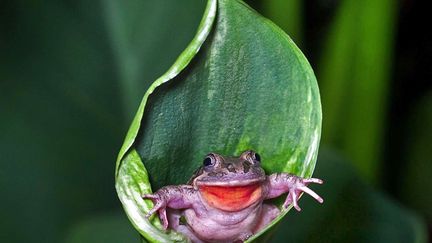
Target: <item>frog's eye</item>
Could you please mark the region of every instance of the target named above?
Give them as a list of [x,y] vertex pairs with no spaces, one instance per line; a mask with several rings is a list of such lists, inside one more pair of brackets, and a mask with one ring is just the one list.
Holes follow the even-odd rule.
[[251,164],[255,165],[259,165],[261,161],[261,159],[260,155],[252,150],[248,150],[244,152],[243,153],[240,157],[241,158],[250,162]]
[[212,166],[214,165],[216,160],[215,160],[214,156],[210,155],[208,155],[208,156],[204,158],[203,163],[203,164],[205,167]]
[[252,164],[256,165],[260,165],[261,159],[261,158],[259,154],[252,151],[249,157],[250,158],[249,160]]
[[261,162],[261,158],[259,154],[258,153],[254,153],[254,160],[259,161],[257,162]]

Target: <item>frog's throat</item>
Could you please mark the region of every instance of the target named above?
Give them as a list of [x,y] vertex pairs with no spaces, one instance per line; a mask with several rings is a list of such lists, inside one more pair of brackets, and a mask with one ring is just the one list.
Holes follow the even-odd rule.
[[236,186],[213,186],[203,185],[199,186],[199,190],[202,196],[210,206],[219,209],[232,212],[241,210],[248,207],[262,198],[262,185],[259,183],[255,183],[250,185]]

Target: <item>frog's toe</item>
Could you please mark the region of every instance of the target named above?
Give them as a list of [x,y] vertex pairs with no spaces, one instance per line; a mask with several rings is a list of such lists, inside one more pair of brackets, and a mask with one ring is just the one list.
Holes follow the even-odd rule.
[[301,211],[301,209],[298,204],[299,194],[298,190],[290,190],[289,196],[291,196],[291,201],[293,205],[293,206],[297,211]]
[[283,205],[284,208],[287,208],[292,204],[294,208],[298,211],[301,211],[301,209],[299,205],[298,206],[298,202],[301,192],[303,191],[302,187],[304,186],[297,186],[290,189],[287,197]]
[[145,217],[148,218],[150,218],[154,213],[158,212],[159,218],[161,220],[162,224],[164,230],[167,230],[168,226],[168,222],[166,210],[166,206],[163,202],[159,201],[158,201],[151,210],[147,213]]
[[156,199],[159,197],[157,195],[153,194],[142,194],[141,198],[142,197],[144,199]]
[[323,180],[316,178],[307,178],[302,180],[303,182],[303,183],[307,184],[311,183],[322,184],[325,182]]
[[319,195],[309,188],[305,186],[298,188],[311,196],[320,203],[323,203],[323,197],[322,199]]
[[299,178],[294,185],[289,191],[288,197],[287,198],[283,206],[286,208],[291,204],[293,204],[293,206],[297,211],[301,211],[301,209],[298,204],[298,202],[301,192],[304,192],[312,197],[320,203],[323,203],[323,199],[316,193],[314,191],[307,187],[307,184],[311,182],[321,184],[322,180],[314,178],[304,179]]
[[167,217],[166,208],[162,208],[158,210],[159,214],[159,217],[162,223],[164,231],[165,230],[169,229],[168,228],[168,224],[169,225]]
[[155,207],[153,208],[147,213],[145,217],[148,218],[150,218],[158,209]]
[[152,215],[157,211],[162,210],[160,209],[165,209],[165,203],[163,203],[163,201],[156,200],[155,203],[154,207],[146,214],[147,219],[148,218]]
[[283,208],[286,209],[287,209],[292,202],[292,198],[289,192],[287,196],[287,197],[283,205]]

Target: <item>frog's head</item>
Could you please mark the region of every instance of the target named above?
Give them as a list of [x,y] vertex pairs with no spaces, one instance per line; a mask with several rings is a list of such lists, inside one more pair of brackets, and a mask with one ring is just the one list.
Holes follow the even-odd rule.
[[204,199],[213,207],[228,211],[237,211],[247,207],[262,199],[262,183],[266,178],[265,173],[260,164],[260,156],[253,151],[249,150],[244,152],[238,157],[226,157],[213,153],[208,154],[203,161],[203,165],[192,180],[192,185],[199,190]]

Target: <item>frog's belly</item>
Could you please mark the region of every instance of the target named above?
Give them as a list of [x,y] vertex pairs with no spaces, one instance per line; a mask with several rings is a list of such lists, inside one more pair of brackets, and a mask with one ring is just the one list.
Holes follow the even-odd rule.
[[234,213],[229,213],[218,210],[207,211],[199,216],[196,215],[194,210],[190,209],[186,209],[184,213],[189,226],[193,231],[197,237],[205,241],[212,242],[231,242],[252,234],[259,221],[259,217],[261,213],[261,204],[254,207],[245,209]]

